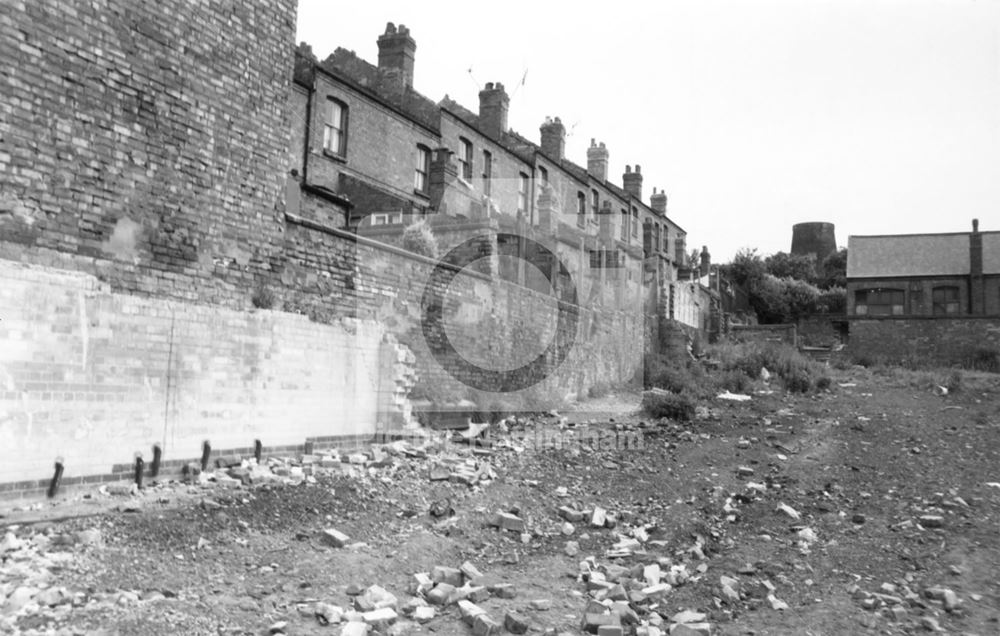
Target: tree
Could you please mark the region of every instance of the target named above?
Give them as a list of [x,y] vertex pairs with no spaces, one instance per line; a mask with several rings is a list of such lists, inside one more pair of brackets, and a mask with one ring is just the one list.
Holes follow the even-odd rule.
[[789,278],[809,282],[813,282],[816,278],[816,257],[812,254],[803,255],[778,252],[764,259],[765,265],[768,273],[779,278]]
[[823,262],[820,268],[818,286],[824,289],[830,289],[836,287],[846,287],[847,248],[843,248],[829,255]]
[[412,252],[432,258],[437,258],[438,254],[438,245],[437,240],[430,227],[424,219],[420,219],[405,228],[402,235],[402,239],[403,247]]
[[754,248],[743,248],[738,251],[731,263],[723,267],[723,272],[725,276],[749,292],[752,283],[757,281],[767,273],[764,261]]

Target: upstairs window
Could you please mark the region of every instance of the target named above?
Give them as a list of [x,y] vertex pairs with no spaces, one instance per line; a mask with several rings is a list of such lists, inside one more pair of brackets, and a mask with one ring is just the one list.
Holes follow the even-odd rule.
[[419,144],[416,148],[414,183],[414,188],[417,192],[426,193],[428,189],[430,161],[430,150],[425,146]]
[[586,219],[587,208],[586,195],[582,192],[578,192],[577,199],[578,216],[577,221],[578,226],[582,227],[585,225]]
[[941,286],[933,288],[932,292],[933,314],[939,315],[960,314],[960,303],[959,290],[957,286]]
[[546,186],[549,184],[548,173],[546,168],[539,166],[539,174],[542,186]]
[[597,190],[592,190],[591,197],[591,206],[593,218],[595,221],[598,219],[599,211],[599,194]]
[[657,251],[660,246],[660,236],[661,226],[658,224],[653,224],[653,231],[652,250]]
[[346,104],[330,97],[326,100],[323,115],[324,120],[323,135],[323,146],[325,151],[335,155],[342,156],[346,155],[346,127],[348,110]]
[[483,191],[486,196],[491,196],[492,164],[492,155],[489,151],[485,150],[483,152]]
[[621,216],[620,239],[623,241],[627,242],[629,237],[628,235],[629,219],[629,214],[627,210],[623,208],[621,211]]
[[865,289],[855,291],[855,315],[902,315],[904,311],[905,294],[903,290],[893,289]]
[[526,213],[528,210],[528,198],[529,178],[527,174],[523,173],[519,173],[518,188],[518,211]]
[[458,159],[460,166],[460,173],[463,179],[471,182],[473,170],[473,146],[471,142],[464,138],[460,138],[460,150],[458,154]]
[[631,233],[633,237],[638,237],[639,219],[638,210],[636,207],[632,207]]

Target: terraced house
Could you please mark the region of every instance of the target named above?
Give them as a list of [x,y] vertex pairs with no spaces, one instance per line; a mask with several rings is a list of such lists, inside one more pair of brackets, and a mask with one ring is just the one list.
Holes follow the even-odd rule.
[[[686,264],[686,233],[667,214],[667,194],[656,189],[645,201],[641,165],[627,166],[620,185],[608,180],[609,149],[592,139],[584,168],[565,156],[566,128],[558,117],[544,119],[538,144],[508,128],[509,97],[502,83],[488,82],[479,93],[478,109],[474,112],[447,96],[435,103],[414,89],[416,43],[407,27],[389,24],[378,40],[378,63],[372,64],[341,48],[320,62],[304,44],[297,51],[294,82],[290,190],[297,208],[290,212],[386,242],[398,242],[404,225],[426,216],[445,251],[473,240],[480,255],[518,257],[493,264],[504,276],[543,291],[554,281],[561,298],[611,307],[670,301],[669,284],[676,281],[678,268]],[[530,252],[535,244],[546,246],[562,265]]]

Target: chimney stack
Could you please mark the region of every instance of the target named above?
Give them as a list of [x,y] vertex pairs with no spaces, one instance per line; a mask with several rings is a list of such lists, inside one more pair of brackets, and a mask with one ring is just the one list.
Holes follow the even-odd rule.
[[383,35],[378,38],[377,43],[379,51],[378,56],[378,67],[379,71],[398,75],[402,89],[411,88],[413,84],[414,66],[416,44],[414,39],[410,36],[408,28],[401,24],[397,29],[393,23],[389,22]]
[[564,159],[565,141],[565,128],[558,116],[553,119],[547,117],[545,121],[540,128],[541,136],[541,150],[552,159],[558,161]]
[[488,82],[479,93],[479,116],[480,128],[488,135],[495,139],[499,139],[507,130],[509,102],[509,98],[502,83],[496,83]]
[[710,255],[708,251],[707,246],[703,246],[700,256],[700,276],[704,277],[705,276],[709,275],[710,269]]
[[623,178],[623,189],[637,199],[642,201],[642,182],[641,167],[637,164],[633,173],[630,166],[626,165],[626,169]]
[[607,182],[609,153],[603,141],[598,146],[595,142],[595,139],[592,138],[590,146],[587,151],[587,170],[590,175],[602,183]]
[[656,212],[665,216],[667,208],[667,195],[662,191],[658,193],[656,188],[654,188],[650,201],[650,207]]

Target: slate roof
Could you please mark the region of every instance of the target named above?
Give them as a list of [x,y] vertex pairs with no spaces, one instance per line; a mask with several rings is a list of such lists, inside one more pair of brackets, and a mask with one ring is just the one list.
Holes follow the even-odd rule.
[[[847,278],[881,277],[969,275],[970,271],[970,232],[955,233],[849,236],[848,241],[848,253]],[[983,274],[1000,274],[1000,232],[982,232],[983,246]]]

